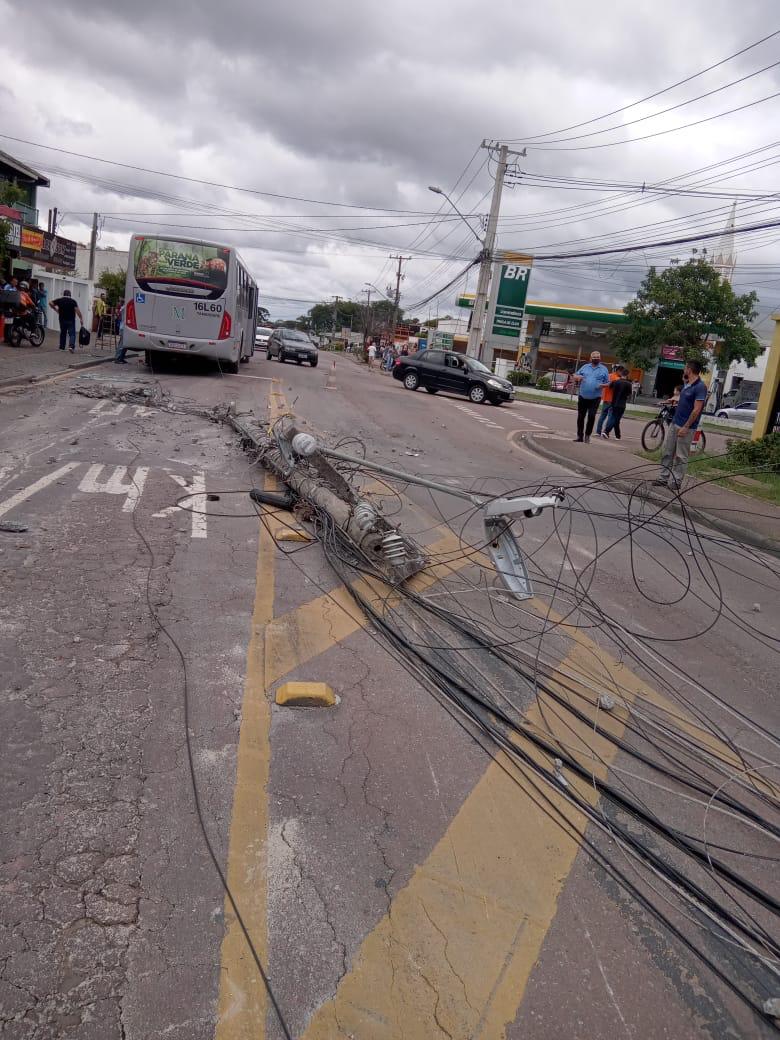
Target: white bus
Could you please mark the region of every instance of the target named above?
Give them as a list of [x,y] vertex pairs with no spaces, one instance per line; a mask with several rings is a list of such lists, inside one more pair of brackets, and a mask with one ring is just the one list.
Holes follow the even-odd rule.
[[257,285],[237,252],[231,247],[195,239],[135,234],[131,240],[126,287],[123,344],[126,348],[145,351],[147,363],[151,363],[156,352],[183,353],[216,359],[224,371],[238,374],[240,363],[248,361],[254,350],[257,309]]

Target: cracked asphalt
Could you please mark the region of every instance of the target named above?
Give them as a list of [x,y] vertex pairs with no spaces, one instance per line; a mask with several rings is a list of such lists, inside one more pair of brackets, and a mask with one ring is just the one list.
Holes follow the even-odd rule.
[[[258,524],[245,493],[262,480],[227,428],[199,417],[76,394],[73,387],[164,388],[175,400],[207,409],[234,400],[238,410],[267,418],[269,399],[332,437],[360,437],[368,452],[455,483],[517,473],[517,483],[554,478],[560,471],[517,450],[507,435],[523,425],[519,406],[490,411],[490,427],[450,398],[405,393],[394,381],[324,354],[317,370],[267,362],[261,353],[235,377],[172,362],[152,377],[138,362],[0,396],[0,517],[28,527],[0,533],[0,731],[3,735],[0,855],[0,1035],[13,1039],[237,1040],[283,1036],[270,1007],[251,1017],[226,935],[232,922],[195,811],[185,731],[185,704],[205,827],[222,866],[230,867],[242,766],[237,751],[247,708],[255,598],[263,581],[272,589],[273,620],[261,633],[267,728],[253,753],[268,754],[268,779],[249,798],[264,808],[261,833],[249,836],[254,868],[240,880],[243,899],[262,894],[262,926],[255,937],[292,1036],[309,1039],[397,1040],[638,1037],[647,1040],[771,1035],[668,940],[576,847],[567,850],[491,771],[485,753],[379,643],[373,630],[350,619],[338,605],[338,582],[317,544],[279,546],[270,573],[258,570]],[[775,663],[768,650],[745,647],[735,631],[697,642],[698,676],[722,692],[735,691],[754,717],[772,725]],[[652,631],[664,622],[629,581],[627,556],[599,589],[605,608]],[[458,527],[463,507],[409,488],[403,521],[434,547],[447,519]],[[287,709],[272,703],[276,685],[289,679],[326,681],[339,697],[334,709]],[[749,579],[723,574],[734,608],[747,616],[757,594]],[[532,521],[525,534],[546,566],[556,565],[555,547]],[[663,594],[664,575],[648,568],[642,575],[648,597]],[[592,547],[583,523],[572,546],[585,562]],[[569,652],[562,637],[552,636],[548,648],[561,659]],[[691,625],[707,615],[702,604],[688,607]],[[669,660],[685,662],[687,649],[671,648]],[[388,493],[387,513],[400,506]]]

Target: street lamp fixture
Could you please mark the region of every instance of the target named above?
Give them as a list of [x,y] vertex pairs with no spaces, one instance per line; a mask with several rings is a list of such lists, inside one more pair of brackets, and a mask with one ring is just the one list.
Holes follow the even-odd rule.
[[447,200],[455,212],[463,221],[472,233],[477,239],[481,248],[485,248],[482,240],[468,220],[458,208],[448,194],[441,188],[437,186],[429,186],[428,190],[436,194],[441,195]]

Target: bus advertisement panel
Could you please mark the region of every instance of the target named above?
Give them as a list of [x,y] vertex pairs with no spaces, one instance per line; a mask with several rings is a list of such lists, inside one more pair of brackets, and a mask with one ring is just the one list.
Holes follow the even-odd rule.
[[135,240],[133,261],[136,281],[142,290],[175,295],[217,299],[222,296],[227,286],[230,255],[229,248],[202,243],[145,237]]

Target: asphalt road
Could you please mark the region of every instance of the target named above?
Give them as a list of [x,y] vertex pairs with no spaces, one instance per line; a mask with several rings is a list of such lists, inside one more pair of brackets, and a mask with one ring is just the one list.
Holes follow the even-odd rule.
[[[660,670],[685,701],[672,706],[773,763],[777,748],[728,712],[735,704],[755,723],[776,731],[776,656],[770,641],[778,587],[766,564],[719,540],[698,544],[690,530],[640,526],[627,538],[626,501],[519,449],[516,431],[556,429],[567,412],[516,403],[499,409],[406,390],[388,377],[323,353],[318,369],[269,362],[259,354],[235,377],[172,363],[153,375],[136,362],[0,397],[0,520],[19,520],[28,530],[0,532],[3,773],[1,1000],[3,1035],[15,1038],[242,1038],[284,1035],[205,843],[208,836],[292,1036],[377,1038],[734,1037],[772,1035],[773,1030],[619,886],[584,848],[583,833],[605,857],[626,858],[609,833],[570,813],[564,827],[541,808],[527,777],[509,776],[366,624],[316,542],[274,542],[289,520],[270,513],[260,525],[246,494],[264,480],[225,427],[197,416],[76,394],[73,386],[159,389],[192,408],[234,401],[238,411],[271,418],[288,411],[344,449],[457,487],[497,492],[567,486],[571,509],[527,520],[522,539],[536,583],[536,615],[520,611],[473,572],[463,547],[485,543],[478,519],[457,499],[409,485],[365,485],[440,562],[439,570],[422,580],[425,592],[522,641],[532,661],[549,660],[609,690],[613,682],[643,703]],[[636,762],[606,746],[597,751],[672,826],[699,835],[703,808],[668,796]],[[735,870],[747,858],[753,883],[777,894],[772,842],[726,821],[722,834]],[[708,929],[673,912],[674,921],[760,1004],[772,990]],[[328,682],[339,699],[333,708],[289,709],[272,703],[277,687],[288,680]],[[543,711],[532,684],[519,695],[530,719],[566,746],[586,740]],[[585,587],[606,618],[623,627],[624,643],[571,604]],[[721,584],[719,596],[694,566],[705,550]],[[636,875],[641,894],[658,902],[657,883]],[[685,684],[667,668],[691,671],[698,685]],[[570,624],[538,634],[559,614]]]

